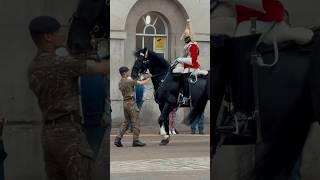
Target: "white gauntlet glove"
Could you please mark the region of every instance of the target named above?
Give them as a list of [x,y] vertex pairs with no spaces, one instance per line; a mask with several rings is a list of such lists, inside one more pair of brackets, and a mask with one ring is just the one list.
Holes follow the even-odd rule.
[[177,62],[187,64],[192,65],[192,61],[191,57],[178,57],[176,60]]
[[175,61],[180,62],[178,63],[183,63],[182,59],[183,61],[183,58],[182,57],[178,57]]

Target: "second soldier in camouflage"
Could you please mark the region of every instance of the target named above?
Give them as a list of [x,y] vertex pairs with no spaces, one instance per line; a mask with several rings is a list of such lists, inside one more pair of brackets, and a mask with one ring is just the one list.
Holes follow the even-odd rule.
[[123,146],[121,142],[121,140],[126,131],[128,130],[129,123],[130,121],[133,129],[133,142],[132,146],[134,147],[139,146],[145,146],[145,143],[142,143],[139,139],[140,130],[139,128],[140,124],[139,119],[139,110],[135,101],[134,94],[134,86],[138,84],[144,85],[145,84],[149,81],[149,79],[143,80],[142,81],[132,80],[129,76],[129,68],[128,68],[124,66],[119,68],[119,72],[122,78],[121,79],[119,83],[119,90],[121,91],[123,98],[123,103],[124,115],[125,119],[120,128],[119,131],[118,135],[116,136],[114,144],[118,147],[122,147]]

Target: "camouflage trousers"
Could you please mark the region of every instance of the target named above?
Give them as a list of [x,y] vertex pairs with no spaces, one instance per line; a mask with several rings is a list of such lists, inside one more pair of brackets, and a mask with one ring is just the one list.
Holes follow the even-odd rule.
[[133,131],[133,140],[138,140],[139,138],[140,131],[139,110],[134,100],[128,100],[123,102],[124,110],[125,121],[121,124],[117,137],[122,138],[125,133],[128,129],[129,125],[129,121],[131,123]]
[[44,154],[45,168],[47,175],[48,180],[91,180],[91,169],[93,158],[93,153],[90,148],[84,133],[79,123],[61,123],[53,125],[44,125],[43,130],[43,144]]

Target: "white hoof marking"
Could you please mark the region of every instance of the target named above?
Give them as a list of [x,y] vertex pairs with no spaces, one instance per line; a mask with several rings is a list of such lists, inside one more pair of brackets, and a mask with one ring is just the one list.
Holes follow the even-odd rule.
[[161,126],[160,129],[160,135],[164,136],[165,134],[166,136],[166,132],[164,126]]

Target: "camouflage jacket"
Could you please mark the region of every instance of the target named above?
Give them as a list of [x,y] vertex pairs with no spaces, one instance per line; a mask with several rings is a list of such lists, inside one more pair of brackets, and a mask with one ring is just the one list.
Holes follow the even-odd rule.
[[134,87],[137,83],[137,81],[135,80],[129,79],[131,78],[122,78],[119,83],[119,89],[121,92],[124,100],[131,99],[129,98],[134,98]]
[[88,61],[76,59],[69,57],[60,56],[43,51],[39,51],[30,66],[28,70],[28,75],[29,87],[34,93],[37,97],[38,101],[44,120],[47,121],[55,120],[67,115],[74,113],[79,114],[79,93],[78,78],[81,74],[85,74],[88,68],[87,67]]

